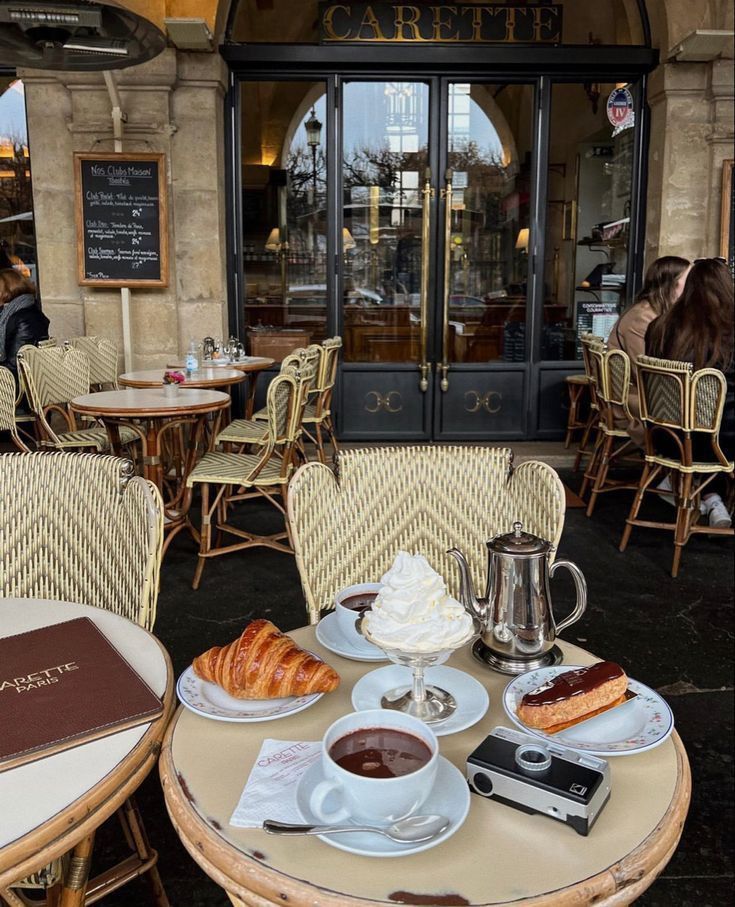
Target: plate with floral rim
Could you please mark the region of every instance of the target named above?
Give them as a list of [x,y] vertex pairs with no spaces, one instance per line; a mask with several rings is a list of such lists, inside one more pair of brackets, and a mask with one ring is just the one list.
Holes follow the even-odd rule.
[[636,697],[603,713],[552,734],[539,729],[529,727],[518,718],[517,709],[523,696],[564,672],[581,668],[574,665],[559,665],[535,670],[515,677],[505,688],[502,699],[504,710],[512,722],[529,734],[573,749],[602,757],[632,755],[655,748],[664,742],[672,733],[674,726],[673,712],[663,698],[652,689],[629,677],[628,688]]
[[218,685],[199,679],[190,665],[177,680],[177,696],[185,707],[196,714],[215,720],[227,722],[255,722],[273,720],[295,714],[308,708],[322,698],[323,693],[264,700],[249,700],[233,698]]

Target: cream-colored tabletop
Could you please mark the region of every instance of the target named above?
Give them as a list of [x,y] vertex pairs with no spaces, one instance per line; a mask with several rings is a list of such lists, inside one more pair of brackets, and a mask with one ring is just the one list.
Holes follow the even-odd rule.
[[[352,711],[350,692],[357,678],[382,665],[347,660],[319,646],[311,627],[290,634],[302,645],[316,652],[341,673],[341,687],[301,713],[268,723],[236,724],[213,721],[180,708],[165,737],[160,766],[167,806],[177,831],[192,857],[238,903],[260,907],[273,904],[302,907],[380,904],[481,905],[520,902],[527,904],[628,904],[651,884],[671,856],[679,840],[690,797],[690,773],[686,754],[676,732],[658,748],[640,754],[610,758],[613,794],[587,838],[545,816],[527,814],[473,794],[468,819],[455,835],[432,849],[401,858],[382,859],[359,856],[338,850],[313,837],[279,838],[257,829],[242,829],[228,825],[264,737],[298,741],[319,740],[327,726],[340,715]],[[502,709],[501,696],[508,679],[475,661],[467,647],[448,662],[484,683],[490,694],[490,711],[472,729],[439,738],[441,753],[464,773],[466,757],[496,725],[512,726]],[[596,660],[588,652],[561,642],[567,664],[586,664]]]
[[98,827],[136,790],[155,764],[161,739],[173,708],[173,674],[168,654],[153,635],[127,619],[102,609],[79,604],[33,599],[0,598],[0,637],[6,637],[84,616],[90,618],[164,702],[164,713],[153,722],[125,730],[0,773],[0,890],[34,872],[69,850]]
[[[241,383],[247,380],[247,373],[234,368],[202,368],[188,373],[184,368],[181,372],[184,376],[183,388],[207,388],[228,387],[232,385]],[[150,370],[141,370],[124,373],[119,376],[118,383],[123,387],[146,388],[151,387],[156,388],[162,386],[163,377],[167,369],[154,369]]]

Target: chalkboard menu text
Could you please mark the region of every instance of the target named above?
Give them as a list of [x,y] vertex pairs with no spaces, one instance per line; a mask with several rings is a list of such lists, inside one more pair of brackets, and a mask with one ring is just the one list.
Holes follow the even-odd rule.
[[164,287],[168,285],[167,214],[164,154],[153,153],[123,154],[77,154],[75,158],[78,276],[80,285],[123,287]]

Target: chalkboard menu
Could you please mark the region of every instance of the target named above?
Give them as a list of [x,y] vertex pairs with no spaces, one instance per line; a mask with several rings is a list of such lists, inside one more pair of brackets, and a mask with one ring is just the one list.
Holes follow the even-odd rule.
[[163,154],[75,154],[78,280],[81,285],[120,287],[164,287],[168,285],[167,214],[165,172],[165,158]]

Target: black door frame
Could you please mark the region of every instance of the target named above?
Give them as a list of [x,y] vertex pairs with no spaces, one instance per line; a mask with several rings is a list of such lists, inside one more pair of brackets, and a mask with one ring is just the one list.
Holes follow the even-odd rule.
[[[539,430],[539,403],[542,372],[569,373],[580,371],[581,362],[540,360],[542,316],[537,301],[543,286],[549,124],[551,85],[556,82],[625,81],[633,84],[637,115],[634,136],[634,157],[631,194],[631,220],[627,286],[631,295],[639,287],[643,258],[649,112],[646,102],[646,76],[658,63],[658,51],[645,46],[466,46],[315,45],[225,44],[219,50],[231,69],[226,100],[226,165],[229,322],[233,332],[240,337],[244,331],[242,302],[243,272],[241,232],[240,81],[323,80],[327,89],[327,215],[338,227],[327,235],[327,259],[335,265],[327,269],[327,331],[334,334],[341,329],[342,307],[333,301],[341,299],[342,263],[335,237],[341,236],[342,214],[340,200],[341,170],[338,154],[341,144],[341,112],[338,107],[341,80],[423,80],[438,77],[443,97],[448,81],[489,82],[530,82],[536,85],[536,114],[533,140],[535,177],[532,183],[531,234],[533,246],[529,253],[529,279],[527,309],[527,360],[515,366],[526,371],[524,438],[558,437],[558,430]],[[487,363],[484,370],[514,371],[511,363]],[[432,245],[435,253],[439,218],[433,216]],[[421,440],[426,434],[407,435],[407,440]],[[419,371],[413,364],[395,370]],[[446,128],[439,144],[444,154]],[[434,401],[436,423],[439,401]]]

